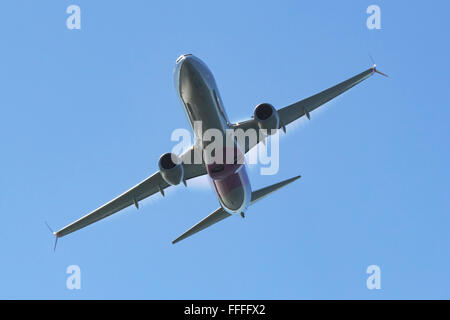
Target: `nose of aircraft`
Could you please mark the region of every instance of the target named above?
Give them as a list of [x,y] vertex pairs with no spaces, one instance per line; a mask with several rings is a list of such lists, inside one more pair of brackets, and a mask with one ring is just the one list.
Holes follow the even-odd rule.
[[207,89],[211,83],[212,76],[207,68],[202,61],[198,58],[191,54],[182,54],[176,61],[175,71],[174,73],[175,85],[179,93],[183,92],[187,93],[194,89],[198,91],[198,90]]
[[176,80],[179,86],[179,88],[183,87],[187,89],[193,86],[197,87],[201,86],[203,82],[203,78],[200,72],[201,65],[196,57],[191,54],[183,54],[177,59],[176,64]]
[[186,66],[190,64],[188,63],[187,63],[192,55],[193,54],[183,54],[177,58],[174,70],[174,81],[175,87],[179,93],[181,93],[180,91],[183,80],[186,76]]
[[192,76],[193,71],[195,71],[195,59],[193,55],[191,54],[182,54],[176,61],[175,73],[179,75],[177,75],[179,78],[182,73],[184,77],[189,76],[187,77]]

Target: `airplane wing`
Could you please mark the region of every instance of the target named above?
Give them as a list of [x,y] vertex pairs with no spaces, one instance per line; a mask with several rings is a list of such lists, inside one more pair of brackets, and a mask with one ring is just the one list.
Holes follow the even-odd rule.
[[[338,96],[371,76],[375,73],[379,73],[385,76],[386,75],[378,71],[375,66],[360,73],[355,76],[344,81],[332,87],[305,99],[287,106],[278,110],[279,117],[280,121],[279,128],[285,130],[285,126],[299,118],[306,115],[309,120],[310,116],[310,112],[311,112],[327,102]],[[250,129],[259,130],[259,128],[256,120],[252,119],[234,125],[234,129],[241,129],[245,130]],[[245,149],[245,153],[247,152],[260,141],[260,137],[258,135],[258,141],[246,141]]]
[[[164,196],[164,189],[170,186],[163,178],[160,172],[158,171],[143,181],[122,194],[109,202],[74,222],[54,233],[57,238],[62,237],[73,232],[111,215],[133,204],[138,208],[138,202],[160,191]],[[191,164],[183,163],[184,169],[184,179],[187,180],[206,174],[206,169],[204,164]],[[193,148],[192,147],[180,156],[182,160],[186,159],[191,156]]]
[[[232,215],[228,213],[221,207],[215,211],[199,222],[192,227],[177,238],[171,242],[174,244],[200,231],[205,229],[210,226],[231,216]],[[297,176],[292,178],[291,178],[267,187],[252,192],[250,205],[252,205],[266,196],[300,178],[302,176]]]

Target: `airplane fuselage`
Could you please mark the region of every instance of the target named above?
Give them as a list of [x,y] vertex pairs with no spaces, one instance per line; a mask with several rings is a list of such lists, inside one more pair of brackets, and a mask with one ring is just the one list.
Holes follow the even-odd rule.
[[[226,137],[226,130],[232,128],[224,109],[215,80],[211,72],[205,64],[199,59],[192,55],[182,55],[177,60],[174,75],[176,88],[187,114],[190,123],[194,131],[196,141],[200,141],[205,144],[203,139],[205,132],[210,129],[214,129],[218,130],[222,133],[222,137]],[[245,164],[240,161],[226,161],[226,154],[232,151],[234,159],[244,156],[235,142],[232,147],[227,147],[224,139],[223,158],[223,162],[218,162],[206,163],[206,168],[209,176],[212,180],[221,206],[230,214],[239,214],[244,213],[250,203],[251,197],[251,188],[246,170]],[[200,130],[196,130],[200,126],[195,126],[195,122],[201,123]]]

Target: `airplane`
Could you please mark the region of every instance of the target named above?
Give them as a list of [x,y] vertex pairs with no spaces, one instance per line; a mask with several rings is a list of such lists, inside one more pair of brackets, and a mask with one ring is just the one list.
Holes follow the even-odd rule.
[[[297,180],[300,175],[252,192],[246,169],[244,155],[260,142],[264,142],[272,134],[281,128],[285,133],[287,125],[304,116],[310,119],[310,112],[343,93],[376,73],[387,76],[376,69],[376,65],[334,86],[307,98],[279,109],[268,103],[262,103],[256,106],[251,119],[236,123],[231,123],[225,111],[213,74],[203,61],[191,54],[183,54],[176,61],[174,73],[175,86],[193,129],[196,121],[201,121],[202,127],[198,133],[194,129],[195,144],[180,155],[165,153],[158,160],[159,171],[102,206],[72,223],[53,233],[55,237],[55,248],[58,239],[133,205],[138,209],[140,201],[158,192],[164,196],[164,189],[182,183],[187,187],[187,181],[199,176],[208,175],[212,182],[220,205],[220,207],[171,242],[174,244],[224,219],[234,215],[245,217],[245,213],[249,206],[275,191]],[[225,134],[225,130],[265,130],[271,133],[258,135],[256,140],[248,139],[239,143],[236,139],[231,150],[235,155],[232,162],[221,163],[217,161],[206,161],[211,158],[204,155],[206,144],[201,136],[207,129],[217,129]],[[222,156],[229,152],[231,148],[224,148]],[[200,153],[200,161],[193,159]]]

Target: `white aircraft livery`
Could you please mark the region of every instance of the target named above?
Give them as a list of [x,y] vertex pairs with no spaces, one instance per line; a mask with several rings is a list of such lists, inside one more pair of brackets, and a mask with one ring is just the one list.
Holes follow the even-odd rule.
[[[181,154],[166,153],[161,156],[158,163],[159,171],[104,205],[63,228],[53,233],[57,239],[89,225],[132,205],[138,209],[140,201],[158,192],[164,195],[165,188],[182,183],[187,186],[187,180],[207,174],[212,181],[218,198],[220,207],[177,238],[172,243],[182,240],[220,221],[233,215],[244,217],[248,207],[267,195],[300,178],[297,176],[258,190],[252,190],[245,167],[245,154],[260,142],[265,143],[265,139],[281,128],[286,133],[286,125],[304,116],[309,119],[312,111],[376,73],[387,76],[376,69],[376,65],[332,87],[305,99],[279,109],[268,103],[263,103],[256,106],[251,119],[238,123],[230,123],[226,113],[213,75],[207,66],[198,58],[191,54],[184,54],[177,58],[174,75],[175,85],[193,130],[196,122],[201,123],[201,130],[194,130],[195,144]],[[209,142],[203,140],[203,134],[210,129],[218,130],[225,138],[228,132],[259,132],[254,139],[235,139],[220,150],[215,150],[210,154],[206,152]]]

